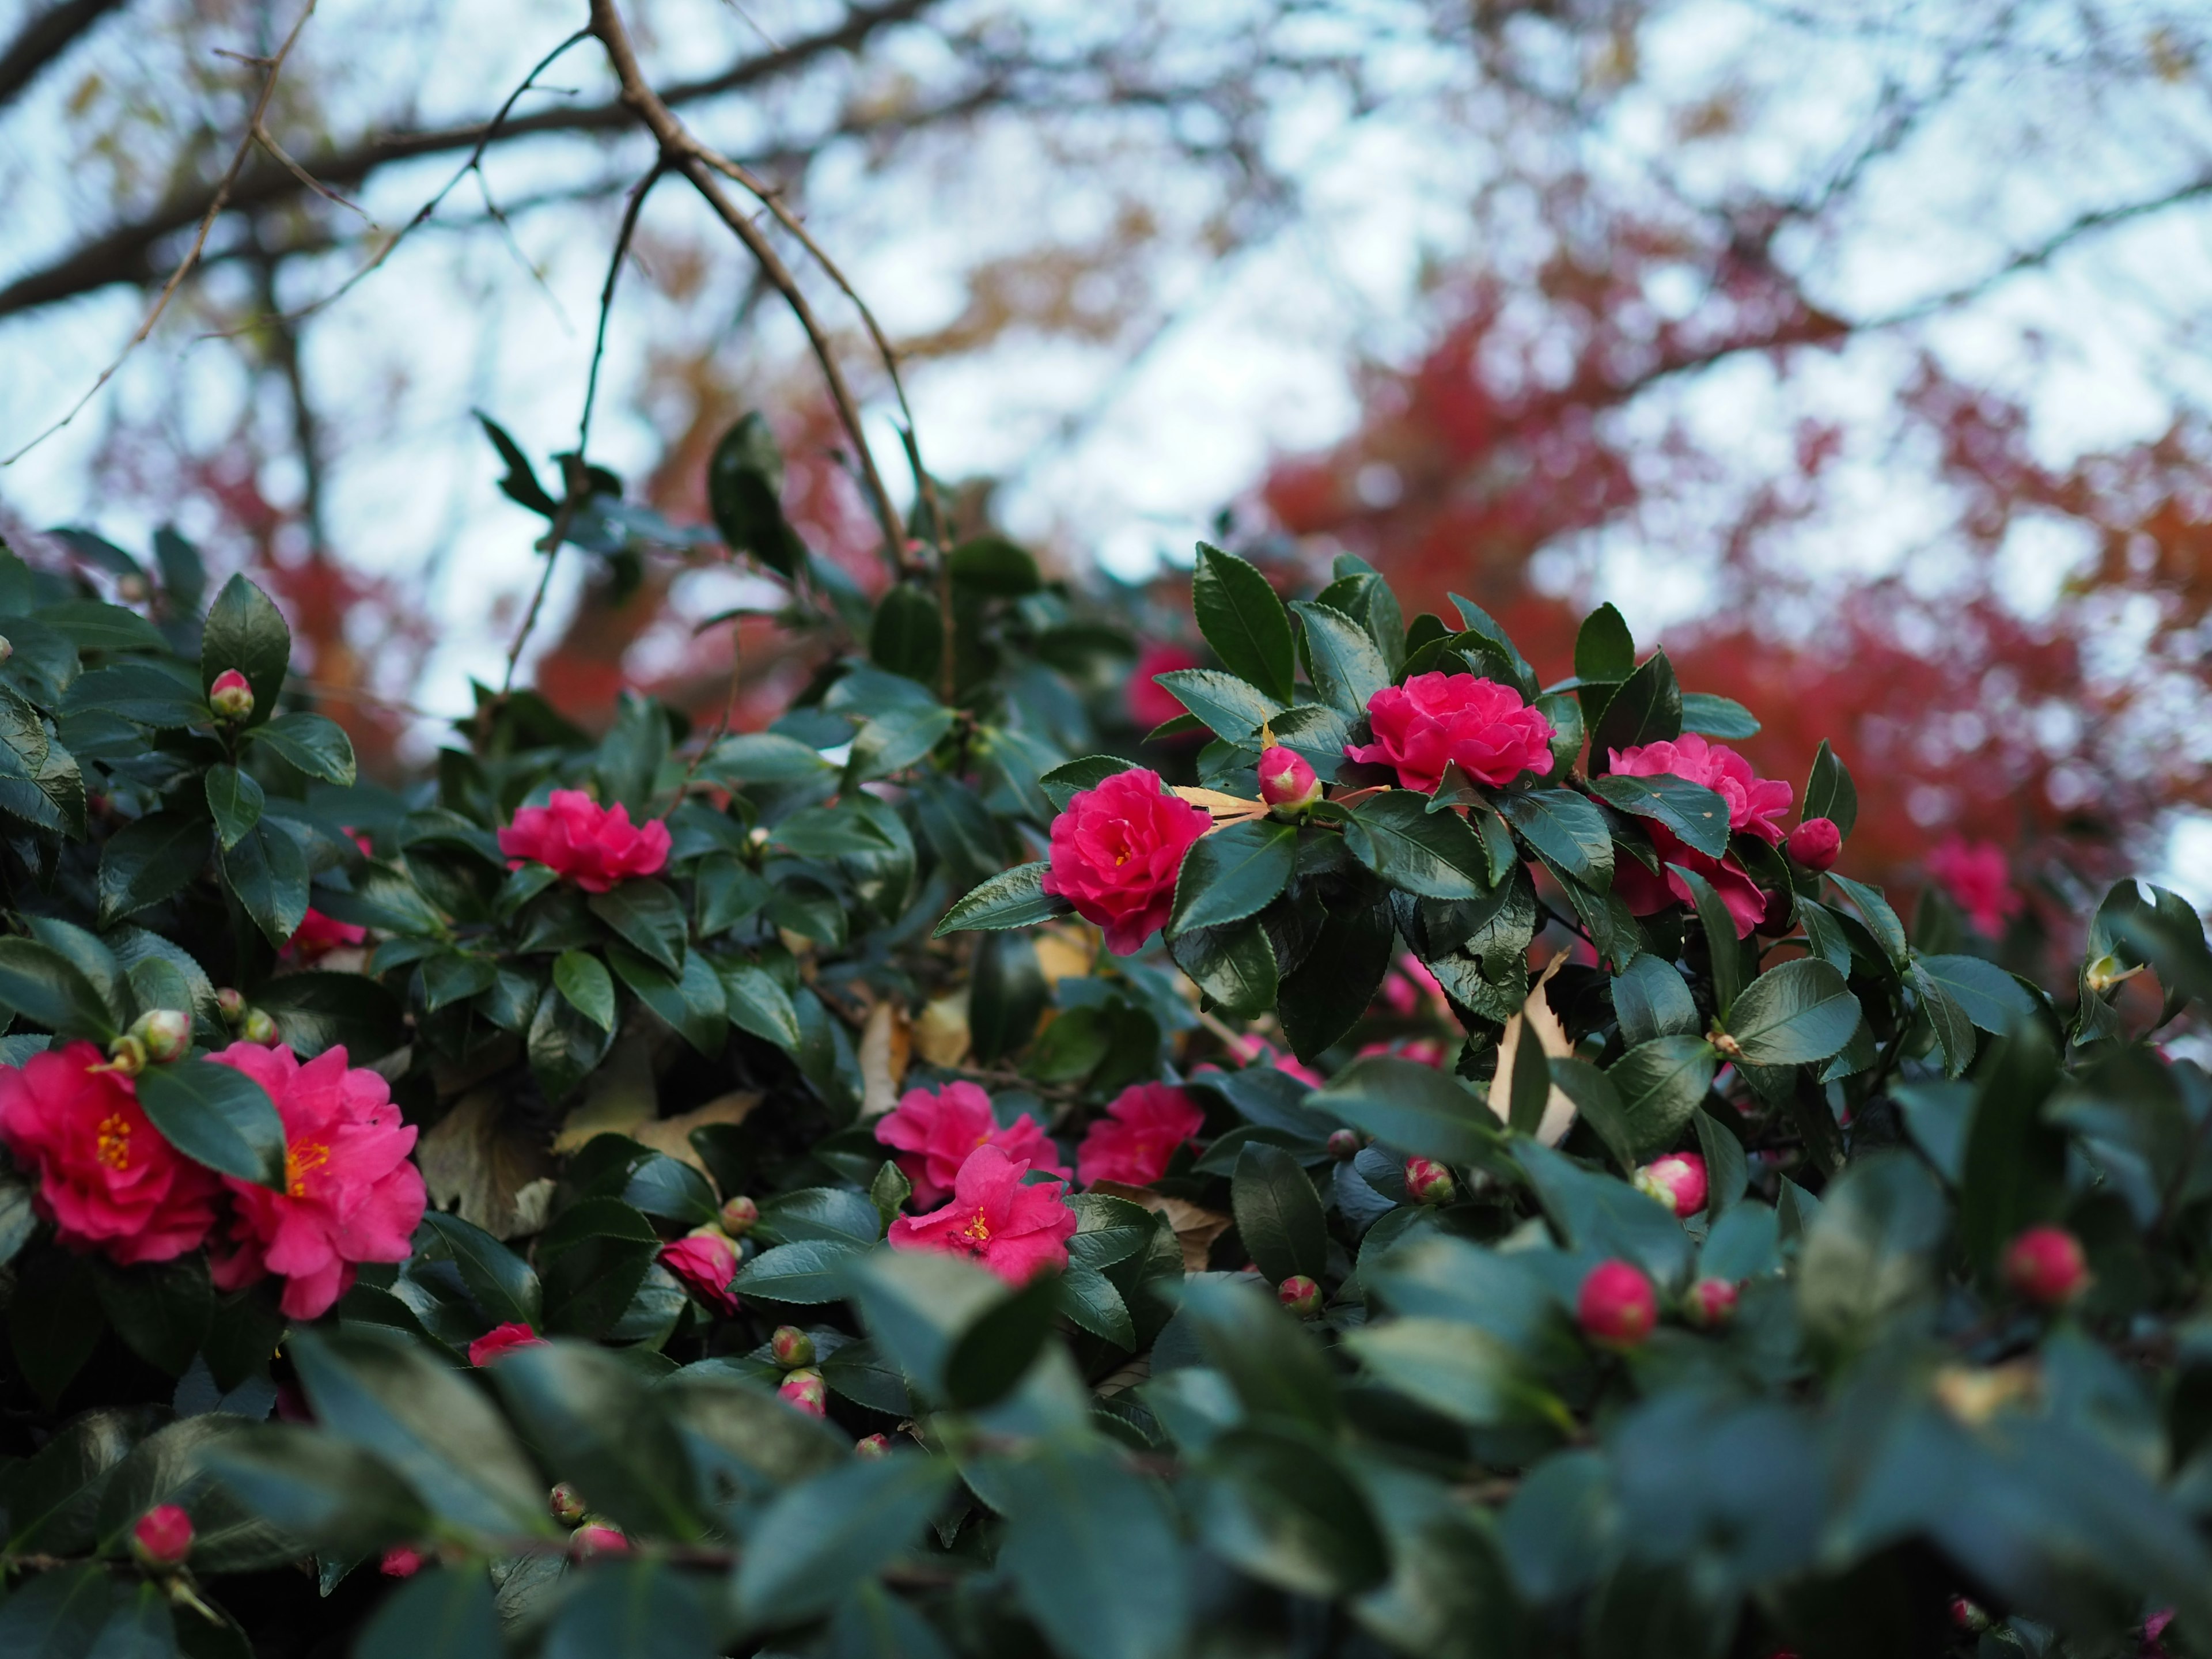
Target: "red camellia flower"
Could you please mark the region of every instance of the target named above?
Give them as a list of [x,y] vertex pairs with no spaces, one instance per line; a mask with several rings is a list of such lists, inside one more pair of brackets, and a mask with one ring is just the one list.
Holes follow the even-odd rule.
[[1091,1123],[1077,1152],[1078,1179],[1087,1188],[1104,1180],[1132,1186],[1146,1186],[1164,1175],[1176,1151],[1203,1127],[1204,1113],[1184,1091],[1164,1083],[1143,1083],[1126,1087],[1107,1108],[1105,1115]]
[[1637,1188],[1669,1206],[1679,1218],[1688,1218],[1705,1207],[1709,1182],[1705,1160],[1698,1153],[1669,1153],[1639,1169],[1635,1182]]
[[1656,1323],[1656,1301],[1651,1285],[1643,1272],[1629,1262],[1616,1259],[1600,1263],[1585,1276],[1577,1297],[1577,1318],[1586,1334],[1593,1340],[1613,1347],[1628,1348],[1642,1344]]
[[696,1233],[663,1245],[658,1258],[690,1291],[724,1318],[738,1313],[740,1303],[728,1287],[738,1269],[737,1250],[732,1242],[714,1233]]
[[410,1577],[419,1571],[426,1563],[427,1559],[422,1553],[407,1546],[392,1546],[385,1551],[380,1561],[379,1571],[382,1575],[398,1578]]
[[[1759,778],[1749,762],[1723,744],[1711,744],[1698,733],[1686,733],[1680,738],[1609,751],[1610,769],[1621,776],[1677,776],[1713,790],[1729,803],[1730,830],[1751,833],[1777,846],[1785,835],[1778,819],[1789,809],[1794,793],[1788,782]],[[1717,860],[1688,847],[1662,824],[1644,821],[1662,867],[1655,874],[1634,859],[1622,859],[1616,864],[1613,887],[1635,915],[1647,915],[1693,900],[1688,884],[1665,866],[1677,864],[1705,878],[1714,888],[1732,917],[1738,939],[1748,937],[1764,917],[1769,901],[1732,854]]]
[[471,1367],[481,1367],[510,1352],[532,1346],[550,1345],[526,1322],[512,1322],[501,1324],[470,1343],[466,1352]]
[[0,1138],[20,1168],[38,1180],[34,1207],[56,1224],[58,1242],[77,1251],[100,1250],[122,1265],[170,1260],[199,1246],[215,1223],[221,1182],[214,1174],[178,1153],[155,1130],[136,1100],[134,1085],[117,1073],[93,1069],[105,1063],[96,1046],[82,1041],[28,1056],[22,1066],[0,1068]]
[[1171,911],[1176,880],[1184,854],[1212,825],[1209,813],[1169,793],[1157,773],[1141,768],[1109,776],[1096,788],[1077,793],[1050,826],[1050,866],[1042,880],[1043,890],[1068,899],[1080,916],[1104,928],[1107,947],[1119,956],[1133,953],[1165,923]]
[[1542,776],[1551,772],[1553,726],[1540,712],[1527,705],[1514,689],[1477,676],[1433,672],[1411,677],[1402,686],[1384,686],[1370,698],[1367,709],[1374,741],[1367,745],[1346,745],[1345,753],[1353,761],[1393,767],[1404,787],[1426,793],[1435,791],[1448,763],[1455,763],[1472,780],[1500,787],[1528,770]]
[[133,1524],[131,1540],[131,1553],[143,1565],[167,1570],[182,1565],[189,1554],[193,1539],[193,1527],[185,1510],[171,1502],[151,1508]]
[[2006,1281],[2027,1298],[2047,1306],[2063,1304],[2085,1288],[2088,1277],[2085,1258],[2078,1240],[2065,1229],[2046,1224],[2032,1227],[2019,1234],[2005,1249],[2002,1267]]
[[671,834],[665,822],[656,819],[634,827],[626,806],[601,807],[581,790],[555,790],[544,807],[522,807],[498,836],[499,849],[508,857],[510,868],[519,868],[526,860],[541,862],[586,892],[604,893],[625,878],[653,875],[665,867],[671,848]]
[[1023,1284],[1042,1270],[1065,1268],[1068,1257],[1066,1241],[1077,1229],[1078,1218],[1064,1200],[1066,1185],[1059,1182],[1024,1184],[1029,1164],[1008,1158],[999,1148],[987,1145],[974,1151],[957,1175],[952,1201],[928,1215],[895,1218],[889,1229],[888,1242],[894,1249],[936,1251],[970,1256],[1010,1283]]
[[1011,1126],[1000,1127],[987,1093],[974,1083],[960,1080],[945,1084],[941,1089],[917,1088],[905,1092],[896,1108],[878,1121],[874,1133],[878,1141],[899,1152],[895,1162],[913,1184],[915,1200],[923,1209],[936,1207],[949,1195],[960,1167],[977,1147],[989,1144],[1036,1170],[1065,1178],[1069,1175],[1041,1125],[1024,1112]]
[[[1127,686],[1126,702],[1130,720],[1141,732],[1148,732],[1188,712],[1178,699],[1164,687],[1155,683],[1155,675],[1202,666],[1200,658],[1181,646],[1161,643],[1146,646],[1141,650]],[[1192,733],[1182,741],[1196,741],[1202,733]]]
[[313,961],[337,949],[360,946],[367,939],[366,927],[341,921],[310,907],[307,909],[299,926],[283,948],[283,955],[295,960]]
[[1969,842],[1954,834],[1936,847],[1926,857],[1927,868],[1980,932],[1994,938],[2004,933],[2008,922],[2023,908],[2023,897],[2011,883],[2009,861],[2002,848],[1991,841]]
[[285,1189],[280,1193],[237,1178],[225,1177],[234,1203],[227,1249],[218,1243],[211,1265],[216,1285],[228,1291],[272,1273],[286,1280],[280,1304],[286,1316],[301,1321],[320,1316],[352,1285],[359,1263],[404,1261],[427,1204],[423,1177],[409,1157],[418,1134],[391,1102],[387,1082],[373,1070],[348,1068],[346,1049],[336,1046],[302,1065],[289,1047],[265,1048],[240,1041],[210,1060],[234,1067],[260,1085],[275,1103],[286,1133]]

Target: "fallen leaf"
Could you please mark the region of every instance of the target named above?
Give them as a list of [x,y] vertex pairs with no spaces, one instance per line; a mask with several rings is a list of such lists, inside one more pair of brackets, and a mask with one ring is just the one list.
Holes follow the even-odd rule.
[[1182,1250],[1185,1272],[1205,1272],[1212,1244],[1232,1224],[1232,1218],[1175,1198],[1162,1195],[1148,1188],[1103,1181],[1093,1182],[1088,1190],[1126,1200],[1167,1218]]
[[653,1039],[632,1030],[617,1039],[602,1066],[586,1080],[582,1100],[567,1114],[551,1149],[561,1155],[574,1153],[599,1133],[631,1134],[658,1115],[658,1093],[651,1062]]
[[1048,985],[1056,987],[1062,979],[1088,977],[1094,972],[1099,940],[1096,930],[1087,927],[1060,927],[1041,929],[1032,937],[1040,971]]
[[886,1114],[896,1106],[912,1048],[910,1023],[896,997],[885,997],[871,1010],[862,1030],[857,1056],[863,1079],[863,1100],[860,1116],[864,1121]]
[[642,1124],[630,1133],[641,1144],[686,1164],[713,1179],[712,1175],[690,1139],[692,1131],[709,1126],[740,1124],[760,1103],[763,1097],[759,1091],[738,1091],[723,1095],[690,1111]]
[[971,1040],[968,1020],[968,992],[965,987],[927,1004],[911,1027],[915,1049],[929,1065],[947,1069],[957,1066],[968,1057]]
[[532,1231],[544,1224],[544,1200],[527,1206],[520,1194],[553,1173],[552,1162],[532,1130],[505,1121],[502,1091],[488,1088],[465,1094],[420,1140],[416,1157],[432,1203],[502,1239]]
[[[1574,1049],[1555,1013],[1550,1009],[1545,988],[1568,958],[1564,951],[1553,957],[1534,981],[1522,1011],[1507,1020],[1498,1044],[1497,1069],[1489,1097],[1492,1109],[1503,1122],[1510,1118],[1510,1078],[1523,1026],[1534,1031],[1544,1054],[1552,1059],[1572,1057]],[[1546,1146],[1557,1146],[1571,1127],[1577,1111],[1571,1099],[1555,1083],[1551,1088],[1535,1137]]]

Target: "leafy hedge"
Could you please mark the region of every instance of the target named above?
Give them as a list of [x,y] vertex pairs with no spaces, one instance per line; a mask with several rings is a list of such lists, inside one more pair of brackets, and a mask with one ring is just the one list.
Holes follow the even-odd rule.
[[[744,425],[714,464],[722,534],[779,580],[826,665],[766,732],[708,732],[629,697],[595,744],[530,693],[488,692],[416,787],[360,785],[343,730],[307,706],[276,608],[236,577],[204,614],[198,556],[165,532],[151,568],[80,532],[75,578],[0,557],[0,810],[4,810],[0,1238],[8,1271],[3,1652],[472,1656],[1412,1654],[1431,1656],[2203,1652],[2212,1648],[2211,1085],[2157,1045],[2201,1018],[2212,969],[2199,919],[2173,895],[2124,884],[2098,909],[2077,981],[2051,991],[2008,972],[1937,899],[1906,923],[1848,867],[1852,781],[1824,746],[1802,789],[1757,778],[1725,746],[1755,715],[1680,686],[1607,606],[1584,624],[1571,677],[1547,685],[1480,608],[1413,618],[1358,560],[1287,607],[1252,563],[1201,547],[1193,603],[1214,663],[1158,676],[1187,713],[1148,735],[1127,725],[1129,618],[1054,583],[1000,539],[915,556],[872,605],[781,521],[762,427]],[[508,443],[509,491],[618,561],[662,530],[591,473],[586,514],[544,491]]]

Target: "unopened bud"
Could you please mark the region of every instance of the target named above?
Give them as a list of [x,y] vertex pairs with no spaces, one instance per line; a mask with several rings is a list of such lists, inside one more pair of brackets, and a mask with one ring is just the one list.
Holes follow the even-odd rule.
[[234,988],[226,987],[218,989],[216,994],[216,1000],[219,1013],[227,1023],[235,1026],[244,1019],[248,1012],[248,1006],[242,994]]
[[1978,1634],[1989,1629],[1991,1622],[1988,1613],[1975,1603],[1962,1596],[1953,1596],[1949,1605],[1950,1617],[1954,1626],[1961,1631]]
[[2015,1237],[2003,1254],[2002,1268],[2005,1279],[2017,1292],[2045,1306],[2057,1306],[2072,1300],[2087,1285],[2089,1273],[2079,1241],[2068,1231],[2051,1224],[2029,1228]]
[[1294,750],[1278,745],[1267,748],[1261,757],[1258,769],[1261,797],[1278,817],[1290,818],[1301,817],[1322,798],[1322,785],[1312,766]]
[[773,1357],[778,1365],[788,1371],[812,1365],[816,1356],[814,1341],[805,1331],[792,1326],[779,1326],[772,1334],[769,1345]]
[[164,1504],[150,1509],[135,1522],[131,1534],[131,1551],[141,1565],[154,1570],[170,1571],[182,1565],[190,1553],[194,1532],[186,1511],[176,1504]]
[[218,675],[210,687],[209,706],[219,718],[228,721],[241,720],[252,714],[255,707],[254,694],[246,677],[236,669],[228,669]]
[[1327,1139],[1327,1149],[1331,1158],[1339,1162],[1350,1162],[1362,1148],[1363,1141],[1358,1132],[1346,1127],[1331,1132]]
[[1278,1300],[1284,1308],[1303,1320],[1312,1320],[1322,1312],[1322,1300],[1320,1286],[1311,1277],[1295,1274],[1284,1279],[1277,1287]]
[[1407,1158],[1405,1167],[1405,1180],[1409,1196],[1418,1204],[1441,1206],[1451,1203],[1457,1196],[1456,1182],[1450,1170],[1442,1164],[1422,1157]]
[[606,1522],[594,1520],[579,1528],[570,1537],[570,1552],[579,1559],[599,1555],[626,1553],[631,1547],[626,1534],[617,1527]]
[[551,1488],[548,1502],[549,1511],[556,1521],[567,1525],[574,1526],[583,1521],[587,1512],[585,1504],[575,1487],[568,1482],[560,1482]]
[[239,1034],[241,1041],[264,1047],[275,1047],[281,1042],[281,1036],[275,1019],[264,1011],[258,1008],[249,1008],[240,1026]]
[[1723,1325],[1734,1316],[1739,1297],[1736,1285],[1727,1280],[1711,1277],[1699,1279],[1692,1284],[1684,1301],[1683,1312],[1689,1322],[1701,1329],[1713,1329]]
[[1656,1322],[1656,1303],[1652,1286],[1644,1273],[1628,1261],[1614,1259],[1600,1263],[1587,1274],[1578,1293],[1577,1310],[1578,1321],[1589,1339],[1603,1346],[1621,1349],[1637,1347],[1649,1336]]
[[109,1060],[100,1069],[127,1077],[134,1077],[143,1071],[148,1059],[146,1047],[137,1037],[125,1033],[111,1042],[108,1048]]
[[797,1409],[807,1414],[819,1418],[826,1415],[826,1386],[820,1371],[810,1369],[799,1369],[789,1371],[778,1389],[779,1396]]
[[749,1196],[740,1194],[729,1199],[720,1207],[718,1219],[722,1231],[733,1239],[742,1237],[758,1224],[760,1213],[757,1203]]
[[1707,1169],[1701,1156],[1692,1153],[1669,1153],[1639,1169],[1634,1184],[1648,1195],[1668,1206],[1678,1218],[1689,1218],[1705,1207],[1708,1193]]
[[2084,981],[2090,991],[2100,994],[2144,971],[2144,963],[2124,967],[2115,955],[2106,954],[2084,969]]
[[1828,871],[1837,860],[1844,838],[1838,826],[1828,817],[1807,818],[1789,834],[1785,845],[1789,856],[1805,868],[1816,872]]
[[882,1433],[873,1433],[857,1441],[854,1447],[854,1456],[865,1461],[880,1460],[890,1456],[891,1448],[888,1437]]
[[189,1014],[178,1010],[156,1009],[143,1014],[131,1026],[129,1033],[142,1043],[148,1060],[162,1065],[180,1059],[190,1050],[191,1037],[191,1021]]
[[12,657],[14,651],[13,643],[4,636],[0,636],[0,664],[3,664]]

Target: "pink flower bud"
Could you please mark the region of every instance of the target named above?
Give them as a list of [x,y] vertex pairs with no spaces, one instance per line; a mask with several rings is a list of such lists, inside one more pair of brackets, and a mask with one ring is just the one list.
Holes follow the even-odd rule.
[[1617,1259],[1604,1261],[1590,1270],[1581,1285],[1577,1300],[1577,1319],[1589,1339],[1603,1346],[1624,1349],[1638,1346],[1649,1336],[1656,1322],[1656,1304],[1652,1286],[1644,1273],[1631,1263]]
[[131,1025],[131,1033],[143,1047],[149,1062],[167,1064],[184,1057],[190,1050],[191,1036],[191,1015],[180,1011],[162,1009],[145,1012]]
[[1286,1310],[1303,1320],[1312,1320],[1322,1312],[1322,1303],[1320,1287],[1312,1278],[1304,1275],[1291,1275],[1283,1279],[1277,1287],[1279,1302]]
[[854,1456],[866,1461],[881,1460],[890,1455],[891,1449],[888,1437],[882,1433],[875,1433],[863,1437],[855,1443]]
[[1668,1206],[1678,1218],[1688,1218],[1705,1207],[1709,1183],[1704,1158],[1696,1153],[1669,1153],[1641,1168],[1634,1181],[1638,1189]]
[[1953,1596],[1949,1604],[1950,1616],[1954,1627],[1965,1632],[1978,1633],[1987,1630],[1991,1623],[1988,1614],[1976,1604],[1963,1596]]
[[393,1546],[384,1552],[380,1562],[379,1571],[385,1576],[400,1578],[410,1577],[421,1570],[427,1561],[424,1554],[408,1546]]
[[1405,1179],[1409,1196],[1418,1204],[1441,1206],[1451,1203],[1457,1196],[1456,1182],[1450,1170],[1443,1164],[1425,1158],[1414,1157],[1407,1159],[1405,1167]]
[[2004,1279],[2019,1293],[2039,1304],[2052,1307],[2069,1301],[2085,1287],[2089,1277],[2081,1244],[2069,1231],[2052,1225],[2039,1225],[2022,1231],[2006,1249],[2002,1263]]
[[550,1489],[548,1503],[549,1511],[555,1520],[573,1527],[584,1519],[587,1510],[579,1492],[571,1483],[561,1482]]
[[819,1418],[826,1416],[826,1387],[820,1371],[802,1368],[788,1372],[777,1389],[779,1396],[795,1408],[809,1415]]
[[1785,844],[1788,855],[1800,865],[1815,872],[1826,871],[1837,861],[1843,839],[1839,827],[1826,817],[1804,820],[1789,834]]
[[726,1200],[719,1211],[719,1224],[723,1231],[733,1239],[744,1237],[759,1221],[760,1212],[757,1202],[749,1196],[740,1194]]
[[787,1371],[812,1365],[815,1358],[815,1346],[810,1335],[803,1330],[788,1325],[777,1327],[771,1335],[769,1346],[775,1363]]
[[264,1011],[258,1008],[248,1008],[240,1027],[240,1037],[243,1042],[267,1048],[276,1048],[283,1040],[275,1019]]
[[1363,1141],[1358,1132],[1346,1128],[1331,1132],[1327,1139],[1327,1149],[1331,1158],[1339,1162],[1348,1162],[1356,1157],[1362,1148]]
[[1277,745],[1267,749],[1261,757],[1258,770],[1261,799],[1279,816],[1295,816],[1302,813],[1321,799],[1323,787],[1312,766],[1302,757],[1286,747]]
[[216,1000],[219,1012],[225,1021],[234,1026],[242,1022],[249,1011],[244,995],[234,988],[226,987],[216,990]]
[[1740,1294],[1735,1284],[1717,1278],[1701,1278],[1692,1284],[1684,1302],[1684,1315],[1692,1324],[1705,1330],[1723,1326],[1733,1318]]
[[246,677],[236,669],[229,669],[218,675],[210,687],[209,704],[219,718],[228,721],[240,720],[251,715],[255,707],[254,694]]
[[160,1570],[173,1569],[182,1565],[189,1554],[193,1539],[193,1528],[185,1510],[176,1504],[164,1504],[150,1509],[137,1521],[131,1530],[131,1547],[134,1557],[145,1567]]
[[580,1528],[570,1537],[570,1553],[579,1559],[599,1555],[627,1553],[631,1547],[626,1534],[612,1523],[594,1521]]

